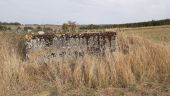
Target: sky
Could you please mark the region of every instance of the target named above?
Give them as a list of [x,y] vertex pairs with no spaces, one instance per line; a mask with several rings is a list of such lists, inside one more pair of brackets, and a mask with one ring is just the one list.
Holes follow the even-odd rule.
[[19,22],[23,24],[61,24],[70,20],[71,21],[75,21],[80,24],[117,24],[135,22],[146,21],[163,19],[170,18],[170,0],[0,0],[0,21],[5,22]]

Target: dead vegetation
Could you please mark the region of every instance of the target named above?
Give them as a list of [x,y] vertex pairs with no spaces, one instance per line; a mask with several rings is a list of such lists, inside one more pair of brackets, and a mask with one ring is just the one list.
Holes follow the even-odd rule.
[[[162,96],[168,96],[170,93],[170,46],[154,43],[140,37],[123,35],[124,34],[118,34],[118,44],[119,46],[117,51],[113,53],[108,53],[105,57],[99,58],[94,57],[96,56],[88,56],[74,60],[66,60],[62,62],[55,62],[55,60],[48,62],[49,63],[36,64],[36,61],[30,63],[22,61],[22,56],[18,52],[19,47],[18,43],[13,42],[19,40],[13,36],[9,36],[12,38],[7,38],[6,35],[1,34],[0,49],[0,83],[0,96],[13,96],[17,95],[26,96],[31,96],[37,94],[37,96],[47,94],[50,96],[99,96],[125,96],[123,95],[132,96]],[[46,92],[43,94],[38,94],[42,92]]]

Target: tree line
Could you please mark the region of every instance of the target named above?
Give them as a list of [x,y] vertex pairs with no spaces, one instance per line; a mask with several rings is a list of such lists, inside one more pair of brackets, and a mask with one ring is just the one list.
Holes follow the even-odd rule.
[[0,24],[1,26],[4,25],[22,25],[18,22],[1,22],[0,20]]
[[11,30],[11,28],[3,25],[0,25],[0,31],[4,31]]
[[80,29],[98,29],[113,28],[131,28],[140,27],[155,26],[166,25],[170,25],[170,19],[166,19],[162,20],[155,20],[144,22],[131,23],[121,24],[112,24],[98,25],[91,24],[89,25],[84,25],[80,26]]
[[4,31],[11,30],[10,26],[9,28],[8,25],[22,25],[20,23],[16,22],[1,22],[0,20],[0,31]]

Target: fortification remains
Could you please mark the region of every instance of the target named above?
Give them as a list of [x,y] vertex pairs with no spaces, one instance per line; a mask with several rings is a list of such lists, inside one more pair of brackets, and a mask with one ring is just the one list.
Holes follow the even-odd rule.
[[61,34],[47,33],[41,34],[27,35],[26,38],[27,39],[26,44],[26,51],[25,55],[27,59],[33,58],[37,60],[38,59],[43,60],[53,58],[76,58],[80,56],[85,56],[83,55],[88,54],[99,55],[104,54],[107,49],[112,52],[115,51],[116,47],[116,32],[102,32],[94,33],[90,32],[92,33],[69,33]]

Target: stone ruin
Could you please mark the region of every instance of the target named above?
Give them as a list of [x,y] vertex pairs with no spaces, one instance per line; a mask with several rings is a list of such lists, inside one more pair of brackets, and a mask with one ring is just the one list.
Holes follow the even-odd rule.
[[34,58],[32,59],[37,60],[39,59],[41,61],[46,59],[55,58],[76,58],[82,56],[86,55],[84,54],[103,55],[107,49],[112,52],[115,51],[116,47],[116,32],[99,32],[97,33],[76,33],[56,34],[48,33],[32,35],[29,36],[29,41],[27,38],[26,47],[26,52],[25,54],[27,59]]

